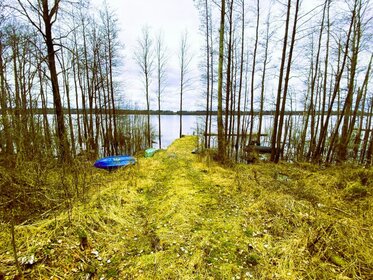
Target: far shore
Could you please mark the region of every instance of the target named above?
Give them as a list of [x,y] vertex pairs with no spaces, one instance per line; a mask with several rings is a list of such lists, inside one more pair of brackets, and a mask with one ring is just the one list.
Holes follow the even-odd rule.
[[[115,115],[148,115],[148,113],[151,115],[185,115],[200,116],[204,116],[208,115],[217,116],[217,111],[213,111],[209,112],[205,111],[179,111],[163,110],[159,111],[155,110],[150,110],[149,112],[146,110],[117,109],[116,109],[115,110]],[[71,109],[63,108],[64,114],[83,115],[84,113],[88,115],[93,114],[113,114],[113,110],[97,109],[91,111],[80,109]],[[41,108],[34,108],[32,109],[26,109],[27,113],[30,113],[38,115],[45,114],[51,115],[56,113],[54,108],[49,108],[45,109]],[[303,111],[286,111],[285,115],[301,116],[307,113]],[[254,112],[248,111],[241,111],[239,115],[250,115],[259,116],[261,112],[255,111]],[[275,116],[275,111],[270,110],[268,111],[263,111],[262,114],[264,116]],[[358,112],[358,115],[368,116],[370,114],[367,112]],[[22,110],[8,109],[8,112],[13,111],[18,111],[19,114],[22,114]],[[330,115],[338,115],[341,113],[337,111],[333,111]],[[233,111],[231,114],[238,115],[239,111]],[[321,115],[323,112],[315,112],[316,115]],[[0,110],[0,113],[3,114],[2,110]],[[223,112],[224,116],[227,112]]]

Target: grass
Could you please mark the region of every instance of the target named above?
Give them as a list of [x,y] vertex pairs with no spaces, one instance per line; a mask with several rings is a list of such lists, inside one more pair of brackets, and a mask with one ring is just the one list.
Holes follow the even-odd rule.
[[[373,279],[373,217],[372,204],[373,170],[351,167],[331,167],[326,169],[306,164],[279,164],[263,163],[252,165],[241,164],[230,167],[224,167],[212,161],[208,153],[197,155],[191,153],[196,144],[196,137],[186,137],[176,141],[167,150],[157,152],[153,158],[139,158],[137,165],[110,173],[95,171],[106,182],[91,192],[89,202],[74,205],[70,218],[68,213],[63,213],[28,224],[15,226],[18,253],[25,279],[131,279]],[[0,271],[5,279],[12,279],[17,273],[11,247],[10,227],[7,223],[0,225]]]

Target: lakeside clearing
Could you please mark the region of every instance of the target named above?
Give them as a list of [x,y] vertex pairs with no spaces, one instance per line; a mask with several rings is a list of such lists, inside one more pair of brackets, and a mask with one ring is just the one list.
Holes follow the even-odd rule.
[[[67,212],[52,214],[44,219],[15,227],[15,240],[25,279],[373,279],[373,273],[373,170],[350,166],[323,168],[308,164],[274,164],[265,162],[251,165],[237,164],[227,167],[214,162],[209,154],[191,154],[197,143],[197,138],[188,136],[177,140],[166,150],[159,151],[151,158],[139,158],[136,165],[110,173],[95,169],[94,174],[101,183],[94,187],[87,202],[74,204],[70,218]],[[10,227],[5,224],[0,224],[0,278],[13,279],[17,273],[12,251]]]

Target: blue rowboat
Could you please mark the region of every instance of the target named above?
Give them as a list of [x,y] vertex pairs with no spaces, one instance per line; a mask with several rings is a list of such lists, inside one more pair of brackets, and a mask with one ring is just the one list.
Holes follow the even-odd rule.
[[111,156],[99,159],[94,163],[94,167],[111,171],[112,170],[125,166],[133,164],[136,162],[135,158],[131,156],[125,155],[119,155],[117,156]]

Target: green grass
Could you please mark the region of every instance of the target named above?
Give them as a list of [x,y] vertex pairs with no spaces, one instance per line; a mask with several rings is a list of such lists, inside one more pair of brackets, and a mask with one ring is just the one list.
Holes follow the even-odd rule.
[[[139,158],[137,165],[108,174],[96,170],[106,183],[98,187],[91,193],[88,203],[74,204],[70,223],[68,213],[61,213],[53,217],[28,224],[16,226],[16,240],[19,258],[23,258],[24,279],[32,279],[105,279],[373,279],[373,217],[372,204],[373,170],[352,167],[333,167],[325,169],[306,164],[281,164],[261,163],[253,165],[238,164],[232,167],[224,167],[212,161],[208,153],[199,156],[191,153],[196,144],[196,137],[186,137],[178,140],[167,150],[158,152],[151,158]],[[17,274],[12,252],[9,224],[0,224],[0,272],[9,280]],[[37,261],[33,264],[24,263],[32,258]],[[87,246],[80,244],[87,238]]]

